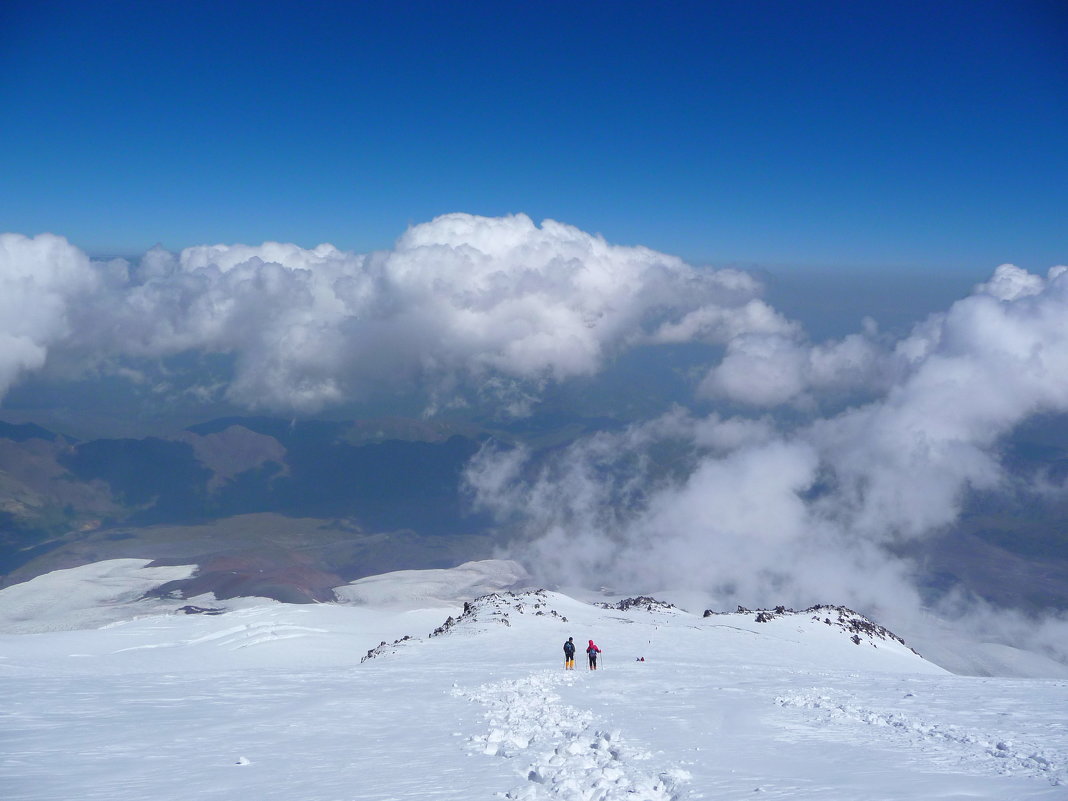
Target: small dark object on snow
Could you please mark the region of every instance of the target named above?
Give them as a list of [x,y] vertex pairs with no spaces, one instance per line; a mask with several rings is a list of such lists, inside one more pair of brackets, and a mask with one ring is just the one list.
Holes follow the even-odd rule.
[[223,614],[226,610],[223,608],[208,608],[191,605],[186,605],[175,611],[186,613],[184,614],[195,614],[218,615]]

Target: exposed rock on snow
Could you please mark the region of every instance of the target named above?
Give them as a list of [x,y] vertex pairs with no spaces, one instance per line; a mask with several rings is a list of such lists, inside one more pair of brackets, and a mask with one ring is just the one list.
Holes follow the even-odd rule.
[[203,614],[213,616],[223,614],[227,611],[225,608],[217,607],[202,607],[194,605],[186,605],[175,611],[186,614]]
[[302,557],[290,555],[278,549],[265,549],[261,551],[248,550],[239,552],[214,554],[196,559],[198,567],[193,575],[168,582],[152,590],[147,594],[159,596],[169,595],[185,599],[211,594],[215,598],[221,600],[239,597],[264,597],[287,603],[313,603],[333,600],[332,588],[342,579],[338,576],[318,569],[304,562]]
[[[771,610],[764,609],[752,610],[738,605],[735,613],[719,612],[707,608],[702,617],[739,615],[748,616],[755,612],[755,623],[767,623],[779,617],[792,616],[809,616],[812,620],[819,621],[829,626],[834,626],[849,634],[854,644],[859,645],[866,640],[872,647],[878,647],[876,640],[893,641],[908,647],[902,638],[863,615],[845,606],[817,604],[804,610],[799,611],[778,605]],[[909,649],[916,653],[915,649]]]
[[384,640],[376,647],[367,651],[366,655],[361,658],[361,664],[369,660],[387,653],[392,653],[396,651],[397,646],[413,640],[409,635],[405,635],[389,644]]
[[614,604],[603,602],[596,603],[593,605],[606,609],[612,609],[622,611],[628,611],[634,609],[643,609],[646,611],[665,611],[678,609],[675,605],[646,596],[640,596],[623,599]]
[[567,618],[548,606],[550,598],[546,590],[538,589],[516,593],[510,592],[489,594],[464,603],[463,612],[460,616],[455,618],[451,616],[440,626],[433,631],[430,636],[438,636],[452,631],[460,625],[481,622],[489,622],[510,626],[509,614],[531,614],[535,616],[549,616],[557,618],[562,622],[567,622]]
[[805,610],[802,614],[811,614],[814,620],[820,620],[827,625],[835,625],[850,633],[854,643],[859,645],[864,636],[873,647],[877,647],[875,640],[892,640],[902,645],[907,645],[903,639],[884,627],[872,621],[863,615],[843,606],[816,605]]

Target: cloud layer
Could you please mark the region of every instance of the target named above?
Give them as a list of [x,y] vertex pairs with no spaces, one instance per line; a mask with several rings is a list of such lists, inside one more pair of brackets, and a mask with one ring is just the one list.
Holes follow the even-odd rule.
[[[902,621],[922,613],[913,565],[892,555],[895,544],[939,532],[957,519],[966,492],[1004,488],[1008,479],[999,460],[999,442],[1035,413],[1068,412],[1068,271],[1059,266],[1042,278],[1006,264],[968,297],[922,323],[903,341],[885,344],[870,332],[839,342],[813,346],[790,334],[744,334],[729,342],[725,357],[704,383],[755,405],[756,417],[701,415],[680,409],[660,419],[578,442],[554,457],[540,460],[521,450],[485,450],[469,470],[468,479],[475,501],[527,536],[517,547],[545,580],[586,584],[592,581],[647,590],[684,587],[705,591],[722,605],[843,602]],[[808,415],[779,424],[764,411],[777,404],[795,404],[801,394],[834,393],[854,379],[873,397],[868,402],[822,418],[811,403]],[[1068,633],[1064,620],[1045,624]]]
[[46,235],[30,238],[17,234],[0,234],[0,399],[9,387],[25,375],[44,366],[49,350],[75,335],[70,323],[70,310],[78,298],[94,292],[98,283],[98,274],[91,268],[89,258],[59,237]]
[[796,328],[759,299],[760,284],[739,270],[698,270],[678,259],[646,248],[613,246],[601,238],[550,220],[539,226],[523,215],[492,219],[453,213],[409,229],[389,252],[350,254],[325,244],[310,250],[283,244],[198,246],[174,254],[155,248],[134,265],[121,261],[90,264],[85,255],[59,237],[7,237],[0,281],[18,288],[11,301],[28,319],[4,316],[0,336],[17,339],[24,347],[6,349],[0,394],[27,371],[40,367],[49,353],[77,352],[79,364],[105,369],[186,353],[223,354],[233,357],[234,373],[222,389],[229,401],[251,408],[310,413],[357,397],[414,389],[424,394],[430,407],[457,403],[479,392],[520,414],[548,383],[594,374],[613,356],[635,345],[699,341],[724,344],[745,334],[776,335]]

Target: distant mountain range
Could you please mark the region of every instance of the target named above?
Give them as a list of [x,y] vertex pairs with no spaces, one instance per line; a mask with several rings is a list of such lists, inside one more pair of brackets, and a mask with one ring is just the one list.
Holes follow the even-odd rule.
[[[450,426],[410,420],[383,420],[372,423],[294,422],[263,418],[232,418],[213,421],[164,437],[78,441],[33,425],[0,423],[0,571],[10,583],[52,569],[114,556],[153,558],[216,557],[237,552],[260,554],[256,569],[262,571],[265,553],[276,566],[309,565],[350,578],[396,567],[452,566],[459,554],[485,551],[485,520],[466,511],[459,490],[461,470],[489,435],[472,426]],[[375,555],[364,565],[359,556]]]
[[[53,570],[121,556],[201,565],[196,588],[216,590],[218,597],[258,594],[290,601],[314,601],[340,582],[397,569],[447,567],[494,554],[495,535],[490,520],[471,511],[460,492],[463,467],[491,436],[506,441],[521,440],[547,452],[588,431],[619,425],[610,420],[530,420],[503,432],[468,423],[447,423],[399,418],[342,422],[229,417],[197,425],[168,436],[80,441],[32,424],[0,423],[0,587]],[[961,588],[1000,605],[1030,610],[1068,607],[1068,506],[1059,496],[1020,492],[970,497],[958,525],[926,540],[902,544],[897,551],[915,562],[917,583],[931,598]],[[1030,425],[1007,445],[1004,458],[1015,476],[1038,476],[1052,484],[1063,484],[1068,473],[1068,446],[1059,421]]]

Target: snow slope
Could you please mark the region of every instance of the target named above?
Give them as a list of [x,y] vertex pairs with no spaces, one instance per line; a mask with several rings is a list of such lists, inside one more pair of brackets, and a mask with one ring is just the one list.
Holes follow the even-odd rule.
[[527,573],[517,562],[506,560],[485,560],[474,562],[468,562],[451,569],[407,570],[359,579],[333,590],[339,601],[382,607],[411,607],[416,605],[454,607],[479,596],[514,588],[528,579]]
[[190,577],[196,569],[196,565],[150,567],[151,561],[142,559],[117,559],[93,563],[74,568],[54,571],[0,590],[0,632],[15,633],[33,633],[42,631],[92,628],[129,617],[137,610],[145,614],[172,611],[187,602],[157,602],[144,598],[145,593],[167,582]]
[[[0,788],[8,801],[223,799],[247,798],[310,801],[409,799],[799,799],[1068,799],[1068,681],[972,678],[951,675],[875,629],[853,626],[847,610],[822,609],[756,620],[756,612],[703,617],[650,603],[610,609],[546,591],[494,594],[469,603],[448,605],[449,574],[435,571],[424,585],[410,573],[373,582],[388,605],[251,603],[218,615],[148,614],[130,599],[107,608],[113,621],[103,628],[0,635]],[[603,650],[603,669],[564,671],[561,646],[568,635],[581,644],[593,637]],[[100,577],[53,576],[74,605]],[[501,564],[458,571],[454,587],[470,586],[473,574],[507,576]],[[14,602],[0,590],[0,614]]]

